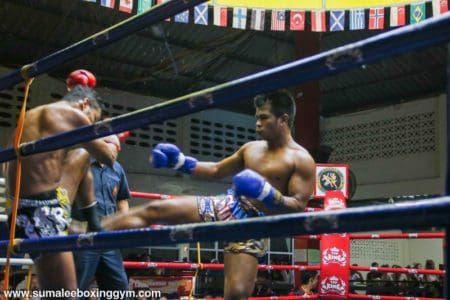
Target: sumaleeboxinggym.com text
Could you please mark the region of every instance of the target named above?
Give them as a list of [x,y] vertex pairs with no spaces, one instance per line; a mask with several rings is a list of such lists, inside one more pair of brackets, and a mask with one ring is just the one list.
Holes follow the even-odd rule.
[[158,299],[161,298],[161,291],[150,290],[125,290],[127,291],[119,290],[107,290],[109,291],[93,289],[95,290],[69,290],[61,289],[59,290],[34,290],[30,291],[22,290],[11,290],[2,292],[8,299],[17,298],[79,298],[83,297],[87,298],[91,297],[98,298],[102,298],[110,300],[117,299],[142,297]]

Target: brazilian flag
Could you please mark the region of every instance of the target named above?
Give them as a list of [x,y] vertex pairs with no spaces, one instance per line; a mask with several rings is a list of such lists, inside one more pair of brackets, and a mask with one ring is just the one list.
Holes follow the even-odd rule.
[[411,4],[410,7],[410,24],[413,24],[418,23],[422,21],[426,18],[426,8],[425,3],[421,3],[423,4]]

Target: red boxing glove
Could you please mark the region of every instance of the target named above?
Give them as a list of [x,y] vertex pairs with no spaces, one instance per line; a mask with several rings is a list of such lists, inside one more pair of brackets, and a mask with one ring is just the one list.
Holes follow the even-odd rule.
[[86,70],[80,69],[74,71],[70,73],[66,80],[66,85],[69,91],[70,90],[75,86],[78,85],[82,85],[90,88],[94,88],[96,85],[96,77],[90,72]]
[[124,131],[124,132],[117,134],[117,136],[120,142],[123,142],[130,136],[130,132],[128,131]]
[[121,151],[121,146],[120,141],[117,135],[114,134],[103,138],[103,140],[107,143],[113,144],[118,149],[116,150]]

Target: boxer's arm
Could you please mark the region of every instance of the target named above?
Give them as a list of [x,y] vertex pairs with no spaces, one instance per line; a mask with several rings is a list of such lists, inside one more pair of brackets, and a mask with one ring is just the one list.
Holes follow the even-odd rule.
[[[92,124],[88,117],[78,109],[70,108],[66,108],[63,112],[57,111],[56,113],[62,114],[62,117],[58,118],[57,133],[59,133],[75,129],[84,126]],[[111,146],[106,143],[101,139],[97,139],[80,145],[84,148],[97,160],[101,163],[111,166],[113,165],[117,157],[117,152]]]
[[118,154],[117,148],[113,146],[110,144],[106,143],[102,140],[97,139],[84,144],[83,145],[84,148],[99,162],[109,166],[112,167],[117,157],[117,152]]
[[279,190],[274,187],[262,176],[258,173],[250,169],[246,169],[233,177],[233,185],[237,195],[252,198],[262,202],[266,208],[271,209],[278,213],[300,212],[304,210],[313,192],[315,164],[312,158],[307,153],[304,157],[299,157],[296,161],[296,166],[288,182],[288,189],[285,196]]
[[213,179],[222,178],[233,175],[243,169],[244,167],[243,149],[241,148],[230,156],[218,162],[198,162],[195,169],[193,170],[192,175],[200,178]]
[[218,162],[200,162],[195,158],[190,156],[184,155],[180,149],[176,145],[168,143],[159,143],[152,151],[150,158],[151,165],[156,168],[169,168],[198,177],[209,179],[217,178],[221,178],[232,175],[243,169],[244,165],[243,153],[245,145],[232,155]]
[[296,166],[294,171],[288,183],[288,195],[284,196],[284,209],[288,212],[302,212],[307,205],[313,194],[314,189],[315,175],[315,163],[311,156],[308,154],[304,155],[296,160]]

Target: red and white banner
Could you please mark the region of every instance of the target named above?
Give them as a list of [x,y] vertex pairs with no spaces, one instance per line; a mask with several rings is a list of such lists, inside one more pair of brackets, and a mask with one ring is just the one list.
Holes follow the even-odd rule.
[[147,289],[160,291],[163,295],[164,294],[183,296],[188,296],[193,286],[193,277],[189,276],[131,276],[129,279],[129,288],[133,290],[134,289]]
[[[321,243],[320,247],[321,255],[321,267],[319,286],[319,295],[320,299],[347,299],[349,290],[350,264],[350,240],[348,234],[324,234],[321,238]],[[324,210],[337,210],[346,208],[346,200],[342,192],[342,191],[335,190],[333,191],[327,191],[324,200]]]
[[346,199],[342,191],[327,191],[325,195],[324,202],[324,210],[338,210],[345,209],[346,207]]
[[321,242],[321,264],[322,268],[320,273],[319,286],[319,295],[320,299],[348,299],[349,286],[350,264],[350,241],[347,234],[337,235],[339,234],[334,234],[330,235],[323,235]]

